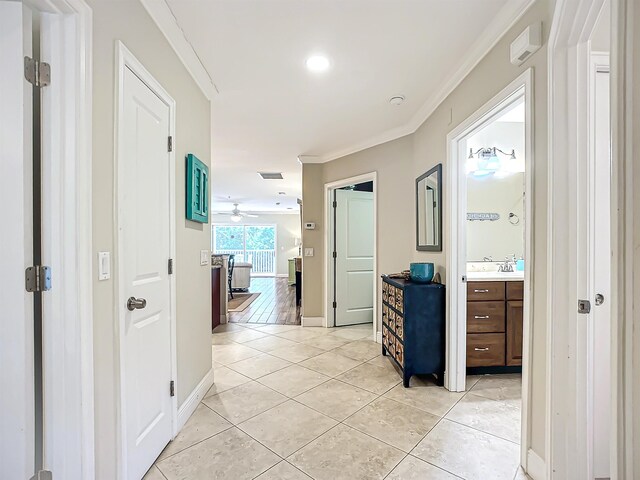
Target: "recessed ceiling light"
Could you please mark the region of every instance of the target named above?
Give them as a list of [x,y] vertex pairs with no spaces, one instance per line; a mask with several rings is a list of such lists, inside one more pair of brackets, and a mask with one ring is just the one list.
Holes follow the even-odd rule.
[[405,98],[403,95],[395,95],[397,96],[393,96],[389,99],[389,103],[395,106],[399,106],[400,105],[404,102]]
[[313,72],[321,72],[326,71],[330,67],[330,63],[328,58],[322,55],[313,55],[306,60],[307,69]]

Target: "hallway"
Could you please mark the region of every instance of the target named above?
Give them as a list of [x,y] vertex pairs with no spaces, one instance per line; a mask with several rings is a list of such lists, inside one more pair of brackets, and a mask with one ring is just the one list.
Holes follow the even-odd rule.
[[380,345],[370,341],[370,325],[332,329],[291,326],[237,324],[221,325],[211,337],[215,383],[176,439],[166,447],[156,464],[146,476],[146,480],[179,479],[314,479],[318,480],[421,479],[519,479],[527,477],[518,472],[521,380],[519,375],[469,377],[467,393],[451,393],[437,386],[429,379],[412,378],[411,388],[405,390],[391,361],[380,354]]

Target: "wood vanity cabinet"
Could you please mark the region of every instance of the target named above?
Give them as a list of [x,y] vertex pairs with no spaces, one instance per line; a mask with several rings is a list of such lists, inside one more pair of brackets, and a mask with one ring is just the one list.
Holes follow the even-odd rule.
[[467,367],[491,367],[520,366],[522,362],[523,316],[523,299],[524,287],[522,281],[472,281],[467,283]]
[[382,354],[390,356],[402,371],[403,385],[408,388],[411,376],[417,374],[436,374],[438,385],[442,385],[445,366],[445,286],[440,284],[421,284],[401,279],[393,279],[382,276]]

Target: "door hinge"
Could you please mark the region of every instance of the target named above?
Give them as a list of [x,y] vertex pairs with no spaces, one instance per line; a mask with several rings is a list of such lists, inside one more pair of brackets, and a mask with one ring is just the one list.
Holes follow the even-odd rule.
[[333,201],[333,208],[337,208],[337,201]]
[[332,305],[334,309],[337,308],[337,303],[335,300]]
[[333,253],[333,257],[334,259],[337,258],[337,253],[335,250]]
[[169,391],[170,389],[170,395],[171,397],[175,396],[175,383],[172,379],[172,381],[170,381],[170,386]]
[[27,292],[39,292],[51,290],[51,268],[47,266],[33,266],[27,268],[25,272],[25,287]]
[[168,139],[168,152],[172,152],[173,150],[173,141],[172,136],[169,136]]
[[173,259],[169,258],[171,259],[168,259],[168,274],[171,275],[173,274]]
[[52,472],[47,470],[41,470],[35,473],[35,475],[31,477],[31,480],[52,480],[53,478]]
[[50,65],[47,63],[39,61],[25,55],[24,60],[24,73],[26,80],[36,87],[42,87],[50,85]]

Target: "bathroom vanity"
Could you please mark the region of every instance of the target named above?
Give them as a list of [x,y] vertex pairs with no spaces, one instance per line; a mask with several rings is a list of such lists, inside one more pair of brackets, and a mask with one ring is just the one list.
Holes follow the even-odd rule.
[[505,367],[504,371],[516,371],[522,366],[524,281],[517,275],[502,274],[497,272],[484,274],[469,274],[467,281],[467,368],[472,369],[480,367]]

